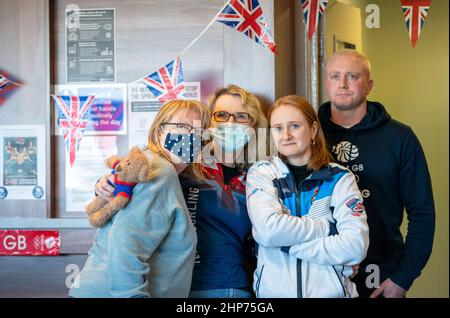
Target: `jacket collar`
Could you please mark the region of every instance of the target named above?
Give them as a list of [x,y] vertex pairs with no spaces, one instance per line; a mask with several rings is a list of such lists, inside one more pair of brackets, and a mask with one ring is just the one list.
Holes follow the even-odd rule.
[[[333,174],[333,170],[331,165],[328,165],[328,166],[319,170],[312,172],[310,176],[309,176],[304,180],[324,180],[330,178]],[[278,156],[274,156],[273,161],[277,168],[280,170],[284,177],[292,173],[284,162]]]

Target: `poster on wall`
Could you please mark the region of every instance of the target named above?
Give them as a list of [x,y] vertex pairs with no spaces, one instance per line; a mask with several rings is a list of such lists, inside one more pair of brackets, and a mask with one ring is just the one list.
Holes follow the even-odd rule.
[[45,165],[46,160],[45,155],[45,127],[42,125],[22,125],[18,126],[0,126],[0,147],[1,151],[0,160],[0,200],[41,200],[45,199],[46,180]]
[[100,82],[115,82],[116,63],[115,60],[115,9],[111,8],[103,8],[99,9],[79,9],[66,11],[66,51],[67,83],[73,83]]
[[[55,85],[54,89],[55,95],[69,95],[84,96],[93,95],[95,98],[90,108],[90,113],[88,117],[89,121],[84,132],[84,136],[101,135],[125,135],[127,131],[126,94],[126,84],[85,84],[83,85]],[[55,118],[55,135],[62,135],[63,132],[57,123],[58,118]]]
[[[129,148],[136,146],[144,147],[147,143],[148,132],[154,119],[162,104],[148,89],[145,84],[140,82],[129,86],[128,85],[129,113],[130,128],[129,135]],[[196,100],[200,101],[201,97],[201,89],[200,82],[185,82],[186,89],[183,96],[184,99]]]
[[77,159],[71,168],[66,162],[65,177],[66,199],[66,212],[76,212],[85,211],[86,206],[94,196],[94,186],[98,179],[107,174],[110,170],[105,163],[106,159],[112,155],[117,154],[117,136],[92,136],[88,137],[84,137],[77,154]]

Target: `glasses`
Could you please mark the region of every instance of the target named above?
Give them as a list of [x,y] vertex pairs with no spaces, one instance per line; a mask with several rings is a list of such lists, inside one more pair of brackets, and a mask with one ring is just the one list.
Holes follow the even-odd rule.
[[[194,128],[194,127],[188,124],[184,123],[171,123],[167,122],[161,124],[161,128],[165,131],[174,132],[181,134],[188,134],[195,129]],[[171,127],[173,128],[168,128]]]
[[217,111],[219,112],[214,112],[213,114],[215,121],[220,122],[227,122],[231,116],[233,117],[235,122],[240,123],[248,123],[250,119],[250,114],[245,112],[238,112],[231,114],[227,112],[223,111]]

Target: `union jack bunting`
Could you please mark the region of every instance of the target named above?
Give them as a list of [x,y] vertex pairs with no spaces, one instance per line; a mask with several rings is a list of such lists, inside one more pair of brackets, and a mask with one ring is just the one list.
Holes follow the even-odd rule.
[[317,28],[319,21],[320,17],[324,14],[328,1],[329,0],[301,0],[302,7],[304,18],[305,25],[308,32],[308,37],[310,41],[314,33]]
[[401,0],[402,8],[410,39],[414,48],[419,37],[428,13],[431,4],[431,0]]
[[64,138],[66,145],[66,152],[69,156],[69,162],[71,167],[73,166],[78,148],[88,121],[90,107],[95,99],[95,96],[57,96],[53,95],[58,114],[58,124],[63,130]]
[[4,77],[1,73],[0,76],[0,89],[4,86],[9,82],[6,77]]
[[6,102],[7,98],[11,95],[13,91],[19,87],[21,83],[17,80],[12,78],[8,73],[1,70],[0,71],[0,106],[4,103]]
[[276,45],[266,22],[262,9],[258,0],[230,0],[218,16],[216,20],[244,34],[255,41],[259,44],[266,47],[275,54],[277,53]]
[[155,97],[162,103],[179,98],[182,98],[185,91],[184,79],[181,61],[179,56],[176,59],[147,76],[142,80]]

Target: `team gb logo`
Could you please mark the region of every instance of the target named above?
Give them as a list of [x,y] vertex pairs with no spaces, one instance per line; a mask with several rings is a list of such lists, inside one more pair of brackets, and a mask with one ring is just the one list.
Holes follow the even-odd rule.
[[332,152],[337,156],[337,160],[343,163],[346,163],[352,161],[358,157],[359,155],[359,151],[357,147],[357,146],[351,144],[351,143],[347,141],[343,141],[338,144],[334,146],[333,145]]

